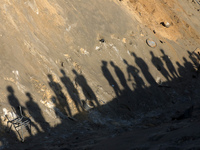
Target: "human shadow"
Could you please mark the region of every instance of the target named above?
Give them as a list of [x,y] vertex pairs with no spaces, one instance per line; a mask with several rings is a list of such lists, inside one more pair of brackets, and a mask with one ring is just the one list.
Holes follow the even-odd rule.
[[[194,70],[194,67],[192,63],[188,61],[184,56],[183,59],[184,63],[183,64],[185,68],[187,71],[191,71]],[[191,58],[191,60],[192,60],[192,59]]]
[[[62,93],[62,88],[60,84],[56,82],[55,83],[51,74],[48,74],[48,77],[50,81],[49,80],[49,85],[54,92],[56,96],[55,98],[58,100],[55,102],[56,106],[57,109],[58,107],[61,111],[62,112],[66,113],[68,117],[72,117],[72,115],[69,105],[65,96],[63,92]],[[63,116],[59,115],[61,114],[55,110],[56,115],[62,119],[63,119]]]
[[176,62],[176,63],[178,67],[178,71],[180,79],[184,78],[185,76],[185,67],[183,66],[178,62]]
[[26,103],[26,108],[27,108],[30,115],[33,119],[34,121],[33,123],[32,121],[32,126],[36,129],[39,134],[40,130],[36,124],[34,122],[37,122],[41,127],[43,131],[47,131],[48,128],[50,128],[49,124],[46,122],[42,114],[42,112],[37,103],[35,102],[34,101],[30,93],[28,91],[26,94],[27,98],[28,96],[28,101]]
[[139,57],[133,52],[131,53],[134,58],[135,58],[135,62],[138,66],[142,72],[145,78],[150,85],[157,85],[153,77],[149,71],[149,69],[146,63],[143,59]]
[[[4,113],[5,116],[0,116],[4,118],[0,118],[0,144],[1,142],[0,146],[0,150],[1,148],[2,150],[7,148],[8,142],[5,138],[6,137],[8,137],[10,139],[16,139],[17,141],[17,135],[14,131],[10,130],[10,132],[8,129],[8,125],[6,126],[4,121],[9,121],[7,120],[6,119],[6,115],[8,115],[4,111],[5,115]],[[9,131],[9,135],[7,134],[8,132]]]
[[190,60],[193,62],[193,68],[197,70],[195,71],[199,71],[200,69],[200,52],[199,51],[195,51],[191,53],[190,51],[187,51],[189,55]]
[[170,78],[171,80],[172,78],[168,72],[165,68],[163,63],[161,59],[158,57],[157,58],[151,50],[150,52],[152,58],[151,59],[151,60],[153,64],[157,69],[159,72],[160,70],[160,72],[167,80],[168,82]]
[[[25,108],[20,105],[19,101],[17,97],[16,98],[14,90],[11,86],[7,86],[7,90],[9,93],[8,98],[7,96],[8,100],[8,101],[14,112],[18,116],[21,116],[21,112],[24,116],[23,112],[24,113]],[[32,135],[31,128],[30,129],[27,125],[26,127],[27,131],[28,131],[29,135]],[[18,130],[16,130],[21,139],[22,139],[22,134],[21,136]],[[20,106],[21,107],[21,111],[20,108]],[[16,116],[12,116],[15,117],[16,117]],[[7,126],[8,128],[8,123]]]
[[128,85],[123,72],[121,70],[117,65],[115,65],[113,61],[110,61],[110,65],[113,67],[116,74],[119,80],[125,91],[129,91],[127,92],[131,91],[131,90]]
[[79,95],[77,90],[74,86],[74,85],[70,79],[71,78],[67,77],[65,71],[62,69],[60,70],[63,76],[61,77],[60,78],[62,82],[65,86],[71,98],[74,102],[78,111],[79,112],[83,111],[82,110],[82,107]]
[[139,70],[135,67],[129,64],[128,63],[124,58],[123,61],[127,66],[128,80],[129,81],[133,81],[131,79],[131,75],[135,82],[135,84],[133,84],[135,89],[140,89],[145,88],[145,84],[143,80],[139,75]]
[[161,53],[163,54],[162,58],[164,61],[169,71],[173,77],[174,79],[179,77],[173,64],[171,60],[170,60],[168,55],[166,55],[163,49],[160,49]]
[[109,84],[114,90],[115,93],[117,97],[119,97],[121,93],[121,91],[116,81],[115,80],[107,67],[108,63],[106,61],[102,61],[102,64],[101,69],[104,76],[107,80]]
[[[172,114],[170,114],[165,117],[165,114],[159,114],[158,112],[158,119],[157,116],[157,111],[153,111],[153,115],[152,116],[152,111],[155,107],[157,110],[157,108],[161,109],[168,106],[168,102],[170,102],[170,97],[168,97],[168,93],[166,91],[166,93],[161,91],[162,97],[166,100],[165,103],[162,102],[160,97],[157,97],[156,93],[160,91],[155,91],[151,96],[145,97],[146,93],[144,93],[148,90],[150,91],[155,87],[152,83],[151,86],[145,86],[144,81],[140,81],[140,78],[137,83],[135,80],[136,84],[136,90],[140,87],[144,89],[142,95],[137,95],[137,90],[131,92],[133,93],[132,102],[127,104],[127,100],[125,103],[127,105],[117,105],[119,106],[113,105],[118,100],[115,98],[111,99],[110,102],[109,102],[104,105],[99,106],[108,117],[112,117],[111,119],[112,123],[114,122],[116,124],[117,128],[124,129],[127,125],[129,129],[132,122],[131,121],[132,118],[135,124],[135,122],[136,118],[133,119],[134,116],[138,117],[134,114],[138,114],[138,109],[141,112],[143,112],[139,114],[141,117],[144,117],[143,113],[146,114],[146,112],[150,112],[150,117],[145,117],[145,120],[140,124],[146,125],[146,121],[150,122],[154,122],[155,118],[156,119],[155,124],[152,125],[150,124],[151,127],[160,124],[159,122],[166,122],[165,118],[170,118]],[[34,147],[32,146],[35,146],[40,149],[42,149],[40,145],[44,144],[43,145],[43,149],[48,147],[54,147],[61,148],[67,145],[73,145],[67,149],[74,149],[78,148],[81,149],[80,145],[76,145],[78,146],[76,148],[74,144],[70,143],[71,142],[75,142],[75,145],[78,138],[79,139],[80,139],[79,135],[83,133],[87,136],[89,135],[87,131],[90,126],[88,128],[88,122],[86,128],[82,126],[86,124],[81,123],[81,129],[82,129],[80,134],[76,135],[77,137],[72,141],[69,131],[67,127],[66,126],[65,122],[60,122],[62,123],[58,124],[50,128],[55,132],[59,130],[64,134],[60,135],[56,133],[57,134],[51,134],[56,136],[51,138],[46,135],[46,133],[43,134],[41,133],[34,135],[35,140],[34,143],[36,145],[32,145],[27,146],[28,144],[25,146],[29,147],[25,149],[29,149]],[[137,68],[131,65],[125,60],[126,61],[124,61],[127,66],[127,71],[129,74],[128,80],[132,77],[136,80],[135,78],[138,76],[139,71],[139,67]],[[83,76],[79,74],[74,71],[74,72],[76,76],[76,82],[83,88],[87,87],[88,86],[86,80]],[[59,84],[55,82],[54,82],[52,78],[49,83],[51,87],[61,91],[63,89],[56,86],[60,85]],[[149,73],[148,67],[144,64],[144,68],[140,69],[144,76],[144,77],[148,76],[145,73]],[[139,60],[138,62],[138,56],[135,56],[137,64],[139,64],[138,66],[143,67],[143,63],[146,63]],[[14,89],[10,90],[10,97],[14,97],[17,99],[13,90]],[[184,70],[185,67],[183,65],[179,65],[177,64],[179,68],[178,72],[181,72],[179,70]],[[126,95],[123,95],[123,94],[118,97],[121,101],[121,99],[125,99],[126,100]],[[29,98],[29,102],[34,101],[31,95],[27,95]],[[119,121],[121,120],[118,119],[124,119],[124,118],[128,120],[131,123],[125,124],[126,120]],[[39,139],[43,139],[45,141],[40,142],[35,142]],[[107,70],[107,63],[100,66],[103,67],[101,68],[106,67]],[[73,133],[77,128],[71,128]],[[109,114],[113,113],[115,113],[114,117]],[[83,112],[76,114],[76,116],[82,115],[80,114]],[[68,140],[70,141],[65,145],[64,143]],[[28,108],[34,110],[33,108],[37,107],[38,106],[34,106],[36,107]],[[171,81],[166,81],[166,83],[169,83],[173,81]],[[153,103],[154,98],[157,103]],[[152,117],[155,113],[156,117],[156,118]],[[95,125],[91,123],[91,128]],[[93,129],[91,133],[91,131],[88,132],[93,134]],[[99,126],[102,127],[106,127],[104,124],[103,126]],[[67,130],[60,130],[64,128]],[[147,120],[151,117],[150,121]],[[115,118],[118,122],[115,122]],[[119,126],[119,124],[117,123],[123,124]],[[97,138],[93,136],[92,136],[92,138]],[[39,111],[38,115],[41,113]],[[67,134],[64,136],[65,132]],[[73,135],[72,139],[75,136],[72,134]],[[184,73],[181,74],[184,76]],[[152,80],[148,80],[149,82]],[[166,106],[164,105],[162,104],[166,104]],[[113,106],[113,108],[109,107]],[[171,110],[169,109],[169,111],[173,111]],[[109,124],[109,128],[110,130],[110,126]],[[111,110],[114,109],[115,111]],[[110,131],[108,134],[111,133]],[[96,126],[95,129],[97,129]],[[147,70],[142,70],[145,69]],[[64,74],[63,77],[64,79]],[[146,78],[149,79],[148,77]],[[167,111],[168,113],[168,108]],[[75,134],[77,133],[76,131]],[[59,137],[62,136],[61,138]],[[56,147],[59,146],[61,147]],[[157,123],[158,120],[158,124]]]
[[76,75],[75,79],[75,83],[80,86],[86,99],[86,101],[89,100],[90,104],[93,105],[94,105],[94,101],[95,102],[97,106],[101,106],[100,105],[97,99],[95,94],[91,88],[88,84],[85,78],[82,74],[80,74],[75,70],[73,68],[72,72]]
[[193,64],[190,62],[184,57],[183,58],[184,63],[183,64],[185,68],[186,72],[186,74],[190,75],[194,78],[196,78],[198,75],[198,70],[195,70],[195,67],[197,69],[196,65],[193,61],[194,64]]
[[[14,90],[10,85],[9,87],[8,85],[7,90],[9,93],[8,98],[7,96],[9,104],[16,109],[20,106],[19,100],[18,99],[15,95]],[[18,114],[21,113],[17,110],[16,110]]]

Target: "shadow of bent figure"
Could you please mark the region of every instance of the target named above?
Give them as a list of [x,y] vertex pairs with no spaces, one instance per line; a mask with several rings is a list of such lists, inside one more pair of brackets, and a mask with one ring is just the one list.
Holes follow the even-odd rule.
[[[50,79],[49,85],[52,89],[54,92],[56,96],[56,99],[58,99],[58,102],[56,102],[56,108],[58,108],[63,112],[64,112],[69,116],[67,117],[72,117],[71,111],[69,105],[65,96],[63,92],[62,93],[62,88],[60,84],[55,82],[54,82],[53,78],[51,74],[48,75],[49,81]],[[56,111],[56,115],[61,118],[63,118],[63,116],[59,115],[61,114]]]
[[135,84],[134,88],[137,89],[137,88],[140,89],[145,87],[144,81],[143,80],[139,75],[139,70],[135,67],[131,65],[129,65],[127,61],[124,59],[123,58],[123,62],[127,65],[128,81],[131,81],[131,74],[133,78],[134,79],[136,84]]
[[84,94],[86,99],[93,103],[92,101],[94,100],[97,106],[101,106],[100,105],[97,99],[95,94],[88,84],[84,76],[78,73],[77,72],[77,71],[73,69],[72,72],[76,75],[75,80],[76,84],[77,84],[82,88],[83,94]]
[[152,57],[151,60],[153,64],[157,69],[157,70],[161,72],[161,73],[167,80],[168,82],[170,77],[172,80],[172,78],[168,72],[165,68],[163,63],[161,59],[155,56],[153,52],[151,50],[150,53]]
[[42,114],[41,110],[36,102],[35,103],[30,93],[28,92],[27,91],[26,95],[29,99],[27,103],[26,101],[26,106],[29,112],[29,113],[33,119],[35,121],[31,124],[34,128],[35,126],[35,128],[38,132],[39,133],[40,131],[37,125],[34,124],[34,122],[37,122],[41,127],[43,131],[48,131],[46,130],[50,127],[49,125],[45,120]]
[[119,97],[121,93],[120,89],[117,83],[114,79],[112,75],[107,67],[107,63],[108,64],[106,61],[102,61],[102,67],[101,65],[102,72],[104,76],[107,80],[109,84],[114,90],[117,97]]
[[157,85],[157,84],[154,79],[150,72],[149,73],[149,69],[147,65],[143,59],[139,57],[133,52],[130,54],[135,57],[135,61],[138,66],[142,72],[145,78],[150,85]]
[[160,50],[163,55],[162,57],[165,62],[166,65],[169,71],[170,72],[174,79],[179,77],[173,64],[169,58],[169,56],[165,54],[164,50],[162,49],[160,49]]
[[69,77],[67,77],[65,71],[62,69],[60,70],[63,75],[64,76],[60,78],[62,82],[65,86],[71,98],[74,102],[79,113],[80,111],[81,113],[82,108],[80,98],[77,90],[74,86]]
[[131,90],[127,84],[127,82],[125,78],[124,74],[119,67],[115,65],[113,61],[110,61],[111,66],[113,67],[118,78],[121,84],[124,88],[125,91],[131,91]]

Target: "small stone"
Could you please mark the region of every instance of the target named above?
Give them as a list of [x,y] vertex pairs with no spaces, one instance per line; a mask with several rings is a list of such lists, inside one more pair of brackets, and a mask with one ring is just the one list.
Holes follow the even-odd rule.
[[122,41],[124,43],[126,43],[126,38],[123,38]]
[[156,42],[149,38],[149,39],[146,40],[146,42],[148,45],[149,46],[153,48],[157,46]]
[[167,28],[168,28],[172,25],[168,22],[166,20],[165,22],[161,22],[160,24]]
[[98,45],[97,47],[96,45],[95,50],[101,50],[101,49]]
[[104,43],[106,41],[103,39],[98,40],[102,43]]

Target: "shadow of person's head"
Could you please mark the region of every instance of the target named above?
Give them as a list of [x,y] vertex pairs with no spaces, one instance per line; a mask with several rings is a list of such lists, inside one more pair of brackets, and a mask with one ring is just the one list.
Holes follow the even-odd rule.
[[14,93],[14,89],[10,86],[8,86],[7,89],[7,91],[13,94]]

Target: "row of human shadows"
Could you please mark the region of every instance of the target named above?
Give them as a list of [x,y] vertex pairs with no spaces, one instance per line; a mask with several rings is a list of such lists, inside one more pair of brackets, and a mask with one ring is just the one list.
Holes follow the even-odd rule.
[[[75,87],[73,83],[67,75],[63,69],[61,69],[62,77],[60,77],[60,79],[64,85],[75,105],[78,111],[78,112],[82,112],[84,110],[83,103],[82,101],[86,101],[86,100],[91,101],[92,101],[93,106],[99,106],[99,102],[97,100],[96,96],[93,91],[91,87],[88,85],[87,81],[83,75],[79,73],[75,70],[72,70],[75,76],[75,81],[76,85],[80,86],[82,90],[85,97],[85,100],[82,100],[80,99],[78,91]],[[54,107],[55,113],[61,120],[66,118],[64,117],[72,117],[72,113],[66,97],[63,92],[62,86],[58,83],[54,81],[53,77],[50,73],[48,76],[49,81],[49,85],[53,91],[55,95],[56,96],[52,96],[52,101],[54,101],[56,106]],[[44,132],[50,129],[50,126],[46,121],[42,114],[42,111],[38,105],[34,100],[32,97],[31,93],[27,92],[26,95],[28,99],[28,100],[25,105],[27,106],[21,108],[23,113],[26,109],[30,115],[33,119],[34,121],[31,125],[36,129],[38,133],[41,132],[37,125],[35,123],[39,124],[42,129]],[[7,86],[7,91],[9,92],[8,97],[8,101],[11,107],[15,108],[18,115],[20,115],[19,108],[21,105],[19,100],[16,96],[14,90],[11,86]],[[28,131],[31,136],[32,134],[29,128],[27,128]]]
[[[151,62],[156,69],[165,77],[166,81],[156,82],[150,71],[149,65],[140,57],[133,52],[131,54],[135,63],[138,66],[136,67],[130,64],[127,60],[123,59],[123,62],[126,64],[127,78],[125,76],[126,74],[112,61],[108,62],[106,61],[102,61],[101,69],[104,76],[107,80],[109,85],[113,88],[116,96],[116,100],[126,104],[126,102],[131,103],[135,105],[140,104],[142,97],[145,99],[149,99],[153,94],[156,99],[154,101],[157,103],[156,100],[157,99],[164,100],[161,87],[170,87],[175,80],[176,82],[183,81],[192,77],[197,77],[198,73],[194,71],[193,64],[183,57],[183,66],[176,60],[176,68],[170,58],[163,49],[160,49],[160,57],[156,56],[152,51],[148,51],[151,57]],[[123,88],[124,89],[120,89],[119,85],[109,69],[109,64],[113,69],[119,81]],[[154,102],[150,101],[146,101],[149,102],[151,106]],[[132,84],[134,91],[129,86]],[[146,81],[149,84],[145,84],[145,79]],[[144,77],[142,79],[141,75]],[[128,85],[128,81],[130,84]],[[190,54],[191,57],[191,53]]]
[[[160,49],[160,51],[162,54],[163,55],[159,57],[154,55],[155,54],[151,51],[150,50],[151,60],[152,63],[160,73],[164,76],[167,81],[172,81],[174,79],[179,78],[184,78],[186,77],[186,73],[194,73],[194,68],[192,63],[188,61],[187,60],[184,56],[183,59],[183,67],[177,60],[176,62],[178,73],[176,70],[170,58],[164,51],[165,50]],[[192,52],[191,54],[188,50],[188,53],[190,57],[191,61],[194,61],[194,58],[192,58]],[[167,69],[165,67],[166,65]],[[164,64],[163,62],[164,60]]]
[[[132,92],[127,83],[127,81],[132,81],[131,77],[134,79],[133,86],[136,89],[145,89],[145,83],[139,74],[140,70],[148,83],[153,86],[157,85],[153,77],[149,71],[149,67],[142,58],[138,57],[135,53],[131,53],[134,58],[135,62],[139,68],[139,69],[131,65],[124,59],[124,63],[127,65],[127,69],[128,79],[126,80],[124,73],[121,70],[113,61],[110,61],[110,64],[113,68],[119,80],[121,85],[123,86],[125,91]],[[150,51],[151,56],[152,56],[151,60],[153,64],[161,73],[168,81],[176,78],[180,77],[176,71],[174,65],[169,58],[161,48],[160,52],[164,55],[160,58],[162,58],[166,65],[168,69],[165,69],[164,65],[159,57],[156,57],[152,51]],[[55,108],[59,108],[62,112],[65,111],[68,117],[72,117],[72,113],[66,97],[62,91],[62,86],[58,83],[53,80],[53,76],[50,74],[48,75],[49,81],[49,85],[54,92],[55,96],[52,96],[52,100],[58,99],[58,101]],[[22,109],[27,109],[29,113],[35,122],[39,124],[43,131],[47,131],[51,126],[46,122],[41,110],[37,103],[33,100],[31,93],[27,92],[26,95],[28,99],[26,103],[26,108]],[[79,112],[83,111],[83,103],[82,103],[77,90],[70,78],[66,75],[65,71],[61,69],[62,76],[60,79],[64,85]],[[92,89],[88,84],[86,78],[82,74],[77,72],[76,70],[72,70],[75,76],[75,81],[76,85],[80,86],[87,100],[92,101],[97,105],[94,106],[100,106],[96,96]],[[114,78],[108,68],[108,62],[102,61],[101,69],[104,76],[107,80],[109,84],[113,89],[116,95],[116,97],[120,97],[122,94],[122,90],[120,90],[119,86]],[[15,94],[13,88],[10,86],[8,86],[7,89],[9,93],[8,100],[11,106],[16,108],[21,105],[19,101]],[[184,66],[181,66],[180,63],[176,62],[178,66],[178,71],[182,78],[185,73],[184,73],[186,69],[193,67],[191,63],[184,58],[183,57],[184,62]],[[32,127],[33,125],[39,134],[40,130],[36,124],[32,123]],[[55,113],[62,119],[62,115],[60,115],[55,109]],[[31,131],[28,130],[29,134],[32,135]],[[170,73],[166,70],[169,69]]]

